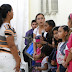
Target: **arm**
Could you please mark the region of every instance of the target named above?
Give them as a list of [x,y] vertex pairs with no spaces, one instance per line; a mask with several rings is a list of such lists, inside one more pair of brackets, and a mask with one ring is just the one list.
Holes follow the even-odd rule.
[[67,46],[70,50],[68,56],[66,60],[67,65],[72,58],[72,34],[71,34],[68,40]]
[[16,46],[14,42],[14,37],[12,36],[8,36],[6,39],[9,47],[11,51],[11,52],[14,57],[16,61],[16,68],[15,66],[17,72],[18,70],[19,72],[20,67],[20,64],[21,60],[18,54],[18,52]]
[[67,58],[64,59],[64,61],[62,65],[63,65],[66,69],[68,65],[70,60],[72,59],[72,51],[71,53],[72,48],[71,48],[69,53],[67,57]]
[[48,45],[53,48],[54,48],[54,46],[46,41],[44,41],[44,40],[41,36],[40,41],[39,43]]
[[[25,38],[25,45],[27,45],[28,44],[28,40]],[[28,36],[27,31],[25,37],[29,37]]]
[[48,58],[46,58],[46,61],[43,68],[41,67],[36,67],[37,70],[47,70],[48,69],[48,65],[47,61],[48,63]]
[[61,72],[59,70],[60,66],[59,66],[56,71],[57,72]]
[[66,60],[67,65],[72,58],[72,47],[69,52],[68,56]]
[[[33,39],[33,46],[34,51],[33,58],[36,54],[36,43]],[[33,34],[33,38],[34,40],[36,36],[36,34]]]
[[41,56],[41,52],[39,55],[35,55],[34,60],[40,60]]
[[40,67],[37,67],[37,70],[47,70],[48,68],[48,63],[45,63],[44,66],[44,68]]

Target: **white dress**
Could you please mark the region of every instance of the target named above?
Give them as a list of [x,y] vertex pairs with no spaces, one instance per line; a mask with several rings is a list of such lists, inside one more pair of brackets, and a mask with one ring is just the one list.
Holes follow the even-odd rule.
[[[43,34],[39,34],[39,25],[38,27],[34,29],[33,33],[37,36],[41,35],[40,36]],[[42,32],[45,32],[45,30],[42,30]]]
[[[15,69],[16,63],[16,62],[12,54],[7,52],[1,52],[0,50],[0,72],[15,72],[14,67]],[[2,24],[2,25],[0,29],[0,36],[5,36],[5,32],[4,34],[5,29],[4,25],[7,25],[9,23],[6,23]],[[10,51],[10,49],[6,47],[0,47],[1,50],[1,48],[9,51]]]
[[[44,57],[41,63],[41,67],[44,68],[44,64],[49,62],[46,60],[48,57],[47,55],[45,58]],[[48,72],[48,68],[47,70],[42,70],[42,72]]]

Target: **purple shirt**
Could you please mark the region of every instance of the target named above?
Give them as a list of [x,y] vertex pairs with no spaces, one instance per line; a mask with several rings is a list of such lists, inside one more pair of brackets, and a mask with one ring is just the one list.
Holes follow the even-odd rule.
[[25,39],[25,45],[27,45],[32,42],[33,34],[33,29],[29,29],[31,30],[27,31],[25,37],[28,37],[30,39]]

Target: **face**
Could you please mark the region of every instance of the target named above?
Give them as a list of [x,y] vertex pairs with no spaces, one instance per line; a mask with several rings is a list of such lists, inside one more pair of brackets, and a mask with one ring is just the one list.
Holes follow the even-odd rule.
[[10,17],[11,20],[13,17],[13,9],[10,9],[12,10],[8,12],[8,13]]
[[71,28],[72,28],[72,21],[70,20],[68,20],[68,27]]
[[59,27],[58,32],[58,38],[60,39],[64,39],[66,35],[66,34],[63,28],[61,27]]
[[45,22],[44,27],[45,31],[48,32],[50,31],[52,27],[50,26],[49,25],[49,24]]
[[55,39],[58,40],[58,31],[56,30],[54,30],[53,33]]
[[37,44],[37,47],[41,48],[43,46],[41,44]]
[[45,19],[43,15],[38,15],[36,21],[37,22],[39,26],[44,25]]
[[33,29],[34,29],[39,25],[35,22],[34,22],[31,24],[32,28]]

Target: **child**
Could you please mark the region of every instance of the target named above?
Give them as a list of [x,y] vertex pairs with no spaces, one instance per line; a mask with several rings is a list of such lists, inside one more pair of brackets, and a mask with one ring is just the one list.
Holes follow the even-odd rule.
[[47,31],[46,38],[40,39],[40,43],[42,44],[46,44],[50,46],[52,48],[53,48],[52,43],[52,36],[53,38],[52,32],[52,28],[55,27],[55,22],[52,20],[47,20],[44,25],[44,26],[46,33]]
[[54,38],[52,40],[52,44],[54,48],[51,53],[50,56],[52,55],[51,64],[52,65],[51,70],[52,72],[56,72],[56,70],[58,66],[57,62],[56,61],[56,55],[57,47],[58,43],[62,40],[58,39],[58,30],[59,26],[55,27],[52,29],[53,36]]
[[62,65],[65,55],[65,51],[68,38],[69,33],[69,29],[68,26],[64,26],[66,25],[59,27],[58,32],[58,38],[63,40],[62,41],[62,43],[61,41],[58,45],[57,52],[57,61],[59,65],[59,68],[58,68],[60,72],[65,72],[66,71],[66,67],[65,69]]
[[43,72],[48,72],[48,57],[50,54],[50,50],[53,50],[49,47],[51,46],[45,45],[44,45],[41,50],[41,55],[43,58],[43,59],[41,63],[41,67],[36,67],[34,68]]
[[[36,49],[37,54],[35,55],[34,59],[36,62],[35,61],[35,66],[41,66],[42,58],[39,57],[39,56],[41,53],[42,44],[37,43],[41,40],[40,39],[41,36],[40,35],[35,37],[37,46],[37,51]],[[36,71],[34,72],[41,72],[39,70],[35,70],[35,67],[34,70],[32,72]]]
[[[66,49],[65,54],[66,54],[66,57],[65,60],[63,64],[64,67],[67,67],[68,70],[68,72],[72,72],[72,33],[71,33],[70,37],[69,36],[68,43],[67,43],[67,49]],[[68,25],[69,27],[72,30],[72,14],[69,15],[69,17],[68,17]],[[72,31],[71,31],[72,32]],[[68,64],[69,64],[69,65]],[[68,66],[68,67],[67,66]]]

